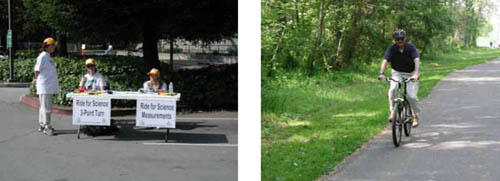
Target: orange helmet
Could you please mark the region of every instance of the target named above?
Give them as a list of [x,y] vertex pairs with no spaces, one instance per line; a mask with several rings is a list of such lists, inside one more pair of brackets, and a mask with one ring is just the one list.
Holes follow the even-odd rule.
[[43,42],[44,43],[47,45],[55,45],[55,40],[51,37],[46,38]]
[[88,58],[85,62],[86,67],[88,65],[96,65],[96,60],[92,58]]
[[155,68],[151,69],[151,71],[146,74],[148,75],[154,75],[159,76],[160,74],[159,70]]

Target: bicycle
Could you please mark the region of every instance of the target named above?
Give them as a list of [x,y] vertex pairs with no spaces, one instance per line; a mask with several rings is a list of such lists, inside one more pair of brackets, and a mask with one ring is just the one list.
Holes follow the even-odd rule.
[[392,122],[392,132],[393,142],[396,147],[399,147],[401,143],[403,129],[406,136],[410,136],[413,122],[412,118],[412,114],[409,102],[406,96],[407,88],[407,84],[410,80],[407,79],[402,81],[398,81],[391,78],[393,77],[388,77],[385,81],[393,81],[398,83],[397,92],[398,92],[396,96],[392,101],[394,102],[393,107],[393,114],[394,114]]

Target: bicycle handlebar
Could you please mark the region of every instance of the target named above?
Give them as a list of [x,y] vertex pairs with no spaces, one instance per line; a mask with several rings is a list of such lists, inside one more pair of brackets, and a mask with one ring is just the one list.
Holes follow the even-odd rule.
[[386,81],[392,81],[402,83],[404,81],[405,82],[409,82],[412,80],[408,79],[404,79],[403,81],[400,81],[396,80],[391,77],[386,77]]

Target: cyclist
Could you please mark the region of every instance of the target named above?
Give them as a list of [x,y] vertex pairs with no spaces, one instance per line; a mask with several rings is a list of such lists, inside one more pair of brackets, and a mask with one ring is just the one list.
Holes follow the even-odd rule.
[[[417,127],[419,124],[419,120],[418,115],[420,111],[418,104],[418,99],[417,95],[418,91],[419,69],[420,60],[419,55],[414,45],[406,42],[405,33],[404,29],[398,29],[393,32],[393,36],[395,43],[389,46],[386,50],[381,64],[380,71],[379,79],[385,80],[385,76],[384,72],[388,61],[391,65],[391,75],[392,79],[399,81],[406,79],[410,80],[407,85],[407,98],[410,104],[412,111],[412,119],[413,123],[412,127]],[[397,89],[398,84],[391,81],[390,86],[388,93],[390,114],[388,120],[392,121],[394,117],[393,106],[393,99],[397,94]]]

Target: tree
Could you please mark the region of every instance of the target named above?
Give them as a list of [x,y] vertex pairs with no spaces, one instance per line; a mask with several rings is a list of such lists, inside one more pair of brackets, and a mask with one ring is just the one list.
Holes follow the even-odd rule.
[[[49,36],[51,31],[41,20],[39,16],[31,13],[25,6],[23,0],[11,0],[11,24],[13,44],[12,51],[14,58],[18,49],[17,44],[19,41],[34,40],[38,41],[42,41],[44,37]],[[6,0],[4,1],[0,1],[0,37],[2,37],[1,46],[5,48],[6,44],[5,38],[8,28],[8,4]]]
[[[7,9],[8,11],[7,5],[7,1],[0,1],[0,39],[4,40],[4,36],[6,35],[8,28],[8,14]],[[6,42],[5,41],[1,41],[0,44],[0,46],[4,47],[6,46]]]
[[[401,28],[406,30],[409,42],[415,44],[422,55],[432,52],[445,51],[453,47],[475,46],[475,40],[481,32],[482,27],[486,25],[484,16],[488,13],[493,13],[491,0],[432,0],[426,1],[382,0],[312,0],[308,1],[292,0],[262,0],[262,64],[265,71],[291,70],[290,62],[295,62],[303,68],[313,72],[319,67],[328,70],[331,66],[335,69],[346,67],[355,67],[380,59],[382,54],[389,44],[393,43],[391,35],[394,30]],[[315,64],[322,59],[324,64]]]
[[29,13],[38,17],[39,17],[43,24],[47,25],[48,28],[53,31],[52,36],[54,36],[58,42],[57,50],[57,54],[61,56],[67,56],[67,38],[78,33],[79,25],[81,25],[77,20],[80,14],[75,7],[70,4],[61,3],[59,0],[24,0],[24,5],[27,9]]
[[[103,1],[99,0],[71,1],[61,1],[61,3],[75,8],[77,25],[77,30],[73,31],[88,37],[89,34],[95,37],[102,38],[113,41],[121,40],[134,42],[142,39],[143,45],[144,62],[150,68],[152,67],[159,68],[159,63],[157,45],[159,39],[167,39],[171,41],[178,39],[183,39],[193,41],[200,41],[206,43],[218,41],[235,36],[237,29],[237,0],[231,0],[203,1],[189,0],[163,1],[154,0],[140,1],[131,0],[121,1]],[[170,65],[172,69],[173,64],[171,59]]]

